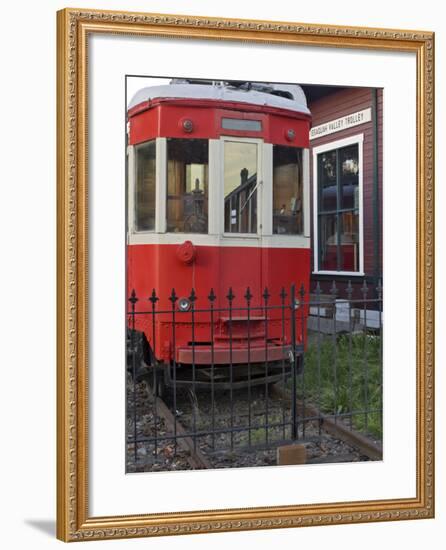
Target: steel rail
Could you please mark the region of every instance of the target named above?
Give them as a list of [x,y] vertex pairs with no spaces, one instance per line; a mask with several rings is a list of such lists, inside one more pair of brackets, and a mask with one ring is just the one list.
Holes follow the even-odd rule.
[[[305,415],[302,421],[307,422],[307,417],[320,419],[321,428],[326,432],[335,437],[357,448],[362,453],[369,458],[373,460],[382,460],[383,452],[382,445],[371,440],[362,434],[336,421],[328,415],[321,412],[315,406],[308,404],[304,405],[302,401],[298,400],[297,403],[298,406]],[[284,391],[278,384],[273,384],[271,393],[279,399],[285,399],[291,401],[291,395],[288,391]]]
[[178,446],[182,448],[186,453],[186,458],[193,469],[209,469],[213,467],[207,458],[195,444],[193,438],[188,435],[189,433],[179,421],[175,418],[174,414],[160,397],[154,395],[153,390],[150,385],[146,382],[149,395],[153,395],[156,405],[159,417],[162,417],[169,429],[173,431],[176,426],[176,439]]

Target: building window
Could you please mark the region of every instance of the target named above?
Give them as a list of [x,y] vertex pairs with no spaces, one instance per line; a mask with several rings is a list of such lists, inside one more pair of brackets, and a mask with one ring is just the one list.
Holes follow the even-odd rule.
[[302,234],[303,230],[303,210],[302,206],[303,202],[302,191],[302,150],[294,147],[279,146],[276,144],[273,148],[273,234]]
[[318,248],[317,271],[361,272],[360,218],[362,213],[360,211],[360,159],[359,150],[359,142],[317,153],[317,236]]
[[166,206],[167,218],[167,232],[207,233],[208,229],[208,141],[201,139],[172,139],[167,139],[167,202]]
[[156,187],[156,144],[154,140],[135,146],[135,162],[136,170],[135,193],[135,227],[136,231],[153,231],[155,228],[155,209]]

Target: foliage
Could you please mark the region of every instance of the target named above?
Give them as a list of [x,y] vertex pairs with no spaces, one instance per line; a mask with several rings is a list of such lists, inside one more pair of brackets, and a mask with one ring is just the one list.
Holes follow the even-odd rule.
[[382,383],[381,336],[365,333],[349,335],[322,335],[310,337],[304,359],[304,369],[297,381],[297,397],[315,405],[324,413],[342,415],[346,422],[350,422],[350,413],[353,428],[380,438],[382,437],[382,416],[380,412],[382,408]]

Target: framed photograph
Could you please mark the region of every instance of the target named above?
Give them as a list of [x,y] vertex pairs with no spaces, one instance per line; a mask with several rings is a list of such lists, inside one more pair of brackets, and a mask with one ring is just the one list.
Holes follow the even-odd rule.
[[433,321],[434,37],[432,32],[71,9],[58,11],[58,539],[70,541],[427,518],[434,516]]

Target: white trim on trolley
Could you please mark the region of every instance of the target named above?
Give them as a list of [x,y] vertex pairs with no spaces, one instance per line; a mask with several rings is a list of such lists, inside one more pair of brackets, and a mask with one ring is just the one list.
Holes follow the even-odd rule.
[[261,214],[259,233],[263,239],[273,236],[273,153],[273,144],[263,142],[263,146],[260,147],[261,151],[261,169],[262,185],[258,187],[261,195],[261,211],[259,207]]
[[309,149],[306,148],[302,150],[302,161],[303,165],[302,169],[303,185],[303,219],[304,229],[303,233],[304,237],[309,239],[311,235],[310,210],[310,160]]
[[202,235],[205,237],[216,236],[220,235],[220,190],[223,186],[222,175],[220,168],[221,146],[220,139],[209,139],[208,160],[208,182],[208,231],[209,235]]
[[167,191],[167,139],[158,137],[156,140],[156,190],[155,213],[155,231],[158,233],[164,233],[166,230],[166,213]]
[[[310,228],[309,211],[310,207],[309,160],[309,149],[303,149],[303,155],[304,233],[299,235],[273,234],[273,144],[265,143],[262,139],[230,136],[223,136],[218,139],[209,139],[209,148],[208,233],[167,233],[166,211],[167,191],[167,138],[156,138],[156,195],[155,230],[145,231],[137,231],[135,227],[135,179],[136,161],[135,146],[128,146],[128,228],[127,243],[131,245],[152,244],[180,244],[188,239],[198,246],[248,247],[275,248],[310,248]],[[224,144],[229,141],[236,141],[258,144],[257,163],[259,180],[257,206],[259,211],[257,233],[248,234],[240,233],[224,233]]]
[[128,227],[127,241],[129,242],[129,236],[135,233],[135,199],[134,195],[135,191],[135,146],[127,146],[128,177],[127,206],[128,217],[127,221]]
[[261,238],[247,238],[243,233],[236,236],[222,238],[220,235],[214,235],[195,233],[156,233],[155,232],[142,232],[134,233],[129,236],[128,243],[131,245],[154,244],[161,245],[176,244],[180,244],[187,240],[192,241],[194,245],[199,246],[247,247],[276,248],[310,248],[310,239],[301,235],[281,235],[265,236]]

